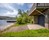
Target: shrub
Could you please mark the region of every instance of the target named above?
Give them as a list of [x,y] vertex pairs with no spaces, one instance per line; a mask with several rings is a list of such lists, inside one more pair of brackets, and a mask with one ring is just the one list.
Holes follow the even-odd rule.
[[30,16],[26,13],[28,12],[22,12],[19,8],[18,13],[19,16],[16,18],[17,24],[22,24],[33,23],[33,19],[32,21],[33,17]]

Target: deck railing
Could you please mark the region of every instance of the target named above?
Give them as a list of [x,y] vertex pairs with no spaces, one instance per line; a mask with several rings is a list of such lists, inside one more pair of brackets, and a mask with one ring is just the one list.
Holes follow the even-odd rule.
[[29,15],[37,8],[49,8],[49,3],[33,3],[33,6],[31,8],[28,13]]
[[35,6],[40,7],[49,7],[49,3],[37,3],[37,5]]

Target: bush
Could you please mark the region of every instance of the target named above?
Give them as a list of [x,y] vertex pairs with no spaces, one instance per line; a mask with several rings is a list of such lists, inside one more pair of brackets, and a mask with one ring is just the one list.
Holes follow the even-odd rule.
[[17,20],[18,25],[19,24],[23,24],[32,23],[32,20],[25,17],[18,17]]
[[33,23],[33,19],[32,21],[33,17],[31,17],[26,13],[28,12],[22,12],[19,8],[18,13],[19,16],[16,18],[17,24],[22,24]]
[[18,24],[22,24],[33,23],[32,18],[30,16],[26,15],[22,16],[24,17],[21,16],[17,17],[16,21],[17,21]]

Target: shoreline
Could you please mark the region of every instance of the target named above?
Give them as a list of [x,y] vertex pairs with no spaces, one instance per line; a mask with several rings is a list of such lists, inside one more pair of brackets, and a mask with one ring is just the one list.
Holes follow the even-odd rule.
[[16,23],[10,23],[10,24],[0,27],[0,31],[2,31],[6,29],[15,24]]

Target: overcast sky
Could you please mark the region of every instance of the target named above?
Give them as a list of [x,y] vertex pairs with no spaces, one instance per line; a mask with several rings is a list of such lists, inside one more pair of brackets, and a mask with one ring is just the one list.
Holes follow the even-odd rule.
[[18,9],[24,10],[25,11],[29,10],[32,6],[32,3],[0,3],[0,16],[8,16],[15,17],[18,13]]

